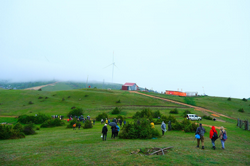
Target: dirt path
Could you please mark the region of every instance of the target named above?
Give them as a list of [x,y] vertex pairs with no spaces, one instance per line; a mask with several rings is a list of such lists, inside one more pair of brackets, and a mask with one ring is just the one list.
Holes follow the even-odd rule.
[[[198,111],[207,112],[209,112],[213,114],[213,116],[218,117],[223,116],[221,117],[225,117],[227,118],[236,120],[235,118],[229,117],[225,115],[218,113],[214,111],[213,111],[203,108],[195,106],[194,106],[180,102],[172,100],[159,97],[146,94],[141,93],[136,91],[130,91],[130,93],[134,93],[150,97],[166,101],[181,105],[183,105],[188,107],[193,108]],[[226,122],[222,120],[221,120],[217,120],[219,121]]]
[[57,83],[59,82],[55,82],[55,83],[44,85],[33,87],[25,89],[26,90],[37,90],[44,87],[49,86],[53,86]]

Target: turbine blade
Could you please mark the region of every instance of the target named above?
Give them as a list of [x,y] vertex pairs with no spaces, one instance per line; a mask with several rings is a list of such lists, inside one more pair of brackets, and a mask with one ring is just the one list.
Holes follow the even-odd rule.
[[113,65],[113,63],[103,68],[104,69],[112,65]]

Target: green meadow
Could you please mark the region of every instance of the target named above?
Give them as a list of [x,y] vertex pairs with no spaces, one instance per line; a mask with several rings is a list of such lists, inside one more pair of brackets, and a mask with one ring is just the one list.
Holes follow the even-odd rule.
[[[37,134],[27,136],[23,139],[5,140],[0,140],[0,165],[101,165],[223,165],[250,165],[250,132],[236,127],[236,121],[226,118],[221,118],[227,122],[204,120],[200,121],[206,125],[223,126],[226,128],[228,139],[225,143],[225,150],[222,150],[220,140],[215,141],[217,149],[213,150],[209,135],[210,127],[203,127],[206,129],[205,138],[205,150],[196,147],[196,140],[194,140],[194,133],[186,133],[183,131],[166,131],[165,136],[154,139],[149,139],[145,140],[137,139],[132,140],[126,139],[111,139],[111,132],[109,126],[107,141],[102,141],[101,136],[101,130],[103,126],[99,121],[90,129],[86,129],[74,130],[66,128],[67,122],[65,126],[50,128],[40,128],[40,130],[36,130]],[[99,113],[104,112],[108,113],[110,119],[118,116],[111,114],[112,109],[116,107],[122,108],[121,115],[126,117],[127,122],[133,122],[131,118],[136,111],[140,111],[144,108],[149,108],[154,111],[159,110],[164,115],[169,115],[169,111],[174,108],[178,108],[179,114],[174,115],[179,121],[183,120],[183,112],[187,109],[202,117],[204,113],[183,106],[137,94],[133,94],[126,91],[112,90],[112,91],[96,89],[78,89],[74,90],[54,91],[7,90],[0,90],[0,123],[5,122],[12,124],[17,123],[17,118],[8,116],[18,116],[23,114],[32,115],[39,113],[43,113],[49,115],[62,115],[66,116],[73,106],[83,108],[85,117],[89,114],[93,120]],[[244,102],[239,99],[232,99],[228,107],[226,98],[204,97],[196,97],[194,99],[197,106],[201,106],[229,116],[235,116],[249,119],[249,101]],[[157,147],[161,148],[174,146],[164,155],[155,155],[147,156],[141,153],[133,154],[130,152],[141,149]],[[243,106],[245,113],[239,113],[233,109]],[[156,125],[155,128],[161,132],[160,125]],[[30,100],[35,104],[28,104]],[[166,95],[160,95],[160,97],[166,97]],[[116,103],[119,99],[122,103]],[[178,98],[177,100],[182,100],[182,98]],[[42,99],[37,98],[42,97]]]

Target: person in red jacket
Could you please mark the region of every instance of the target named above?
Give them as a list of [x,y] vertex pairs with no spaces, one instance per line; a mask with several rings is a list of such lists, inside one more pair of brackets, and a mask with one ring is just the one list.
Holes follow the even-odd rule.
[[215,150],[216,149],[215,145],[215,141],[218,137],[218,134],[214,126],[213,125],[210,131],[210,138],[212,142],[213,147],[211,147]]

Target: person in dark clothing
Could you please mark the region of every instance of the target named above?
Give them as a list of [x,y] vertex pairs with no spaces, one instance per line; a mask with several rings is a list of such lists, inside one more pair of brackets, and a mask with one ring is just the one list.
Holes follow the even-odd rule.
[[168,124],[168,131],[171,131],[171,121],[169,121]]
[[80,129],[81,125],[80,121],[78,124],[78,129]]
[[119,119],[119,123],[122,128],[122,121],[123,120]]
[[124,126],[126,124],[126,120],[124,120]]
[[102,129],[103,138],[103,142],[105,140],[106,141],[107,134],[108,130],[107,125],[106,123]]
[[95,118],[93,121],[93,125],[95,125]]
[[112,126],[111,128],[112,132],[111,138],[114,138],[115,140],[116,132],[116,126]]
[[197,139],[197,148],[199,148],[200,142],[201,140],[202,148],[203,150],[204,148],[204,137],[205,129],[203,128],[201,123],[200,123],[198,128],[197,129],[195,134],[199,134],[200,135],[200,139]]

